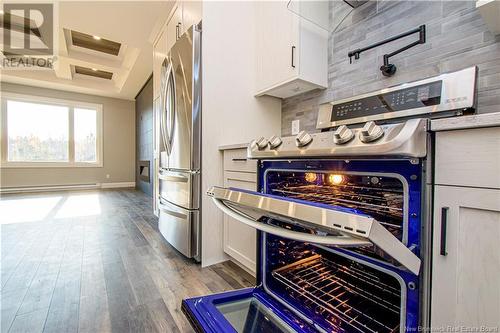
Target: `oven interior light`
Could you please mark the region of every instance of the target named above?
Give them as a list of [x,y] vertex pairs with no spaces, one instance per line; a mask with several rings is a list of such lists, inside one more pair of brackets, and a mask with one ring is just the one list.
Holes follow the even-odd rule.
[[316,181],[317,179],[317,174],[315,173],[305,173],[305,179],[306,181],[311,183]]
[[339,174],[329,174],[328,176],[328,180],[330,184],[337,185],[342,184],[344,181],[344,176]]

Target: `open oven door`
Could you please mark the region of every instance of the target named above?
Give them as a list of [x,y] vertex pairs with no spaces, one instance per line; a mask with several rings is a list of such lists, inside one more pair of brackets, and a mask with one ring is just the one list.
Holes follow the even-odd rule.
[[[396,260],[406,269],[416,275],[419,275],[420,259],[407,248],[404,244],[372,217],[347,208],[326,205],[239,189],[212,187],[207,193],[224,213],[258,230],[298,241],[342,247],[364,246],[374,244]],[[292,311],[271,295],[261,285],[256,287],[186,299],[182,303],[182,310],[196,332],[217,333],[312,332],[325,331],[311,319]],[[309,230],[317,230],[316,233],[299,232],[267,223],[271,219],[304,226]]]
[[[415,275],[419,274],[421,262],[419,258],[397,238],[376,220],[369,216],[352,209],[327,205],[240,189],[230,188],[212,187],[207,193],[214,201],[217,207],[230,216],[258,230],[294,240],[331,246],[345,247],[374,245]],[[319,232],[313,233],[305,233],[287,229],[266,223],[269,218],[303,226]]]

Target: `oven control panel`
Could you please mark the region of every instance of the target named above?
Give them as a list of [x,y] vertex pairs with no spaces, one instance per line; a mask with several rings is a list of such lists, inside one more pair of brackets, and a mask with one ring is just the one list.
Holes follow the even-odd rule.
[[374,115],[382,113],[394,112],[423,107],[428,106],[432,106],[440,104],[441,100],[442,80],[437,81],[397,91],[389,92],[354,100],[354,101],[336,104],[332,105],[331,122]]
[[[341,126],[335,131],[330,131],[319,133],[300,132],[299,135],[280,138],[274,136],[267,140],[261,138],[251,142],[248,148],[248,157],[257,159],[315,157],[352,157],[375,156],[422,157],[426,156],[427,124],[427,119],[415,118],[402,123],[379,125],[372,121],[367,122],[363,128],[350,128],[346,126]],[[262,147],[262,142],[267,142],[267,147]]]
[[378,91],[346,99],[323,104],[319,108],[317,128],[322,129],[343,125],[361,123],[376,120],[383,120],[402,117],[409,117],[440,112],[474,108],[475,85],[477,68],[473,67],[459,71],[445,74],[432,78],[403,84]]

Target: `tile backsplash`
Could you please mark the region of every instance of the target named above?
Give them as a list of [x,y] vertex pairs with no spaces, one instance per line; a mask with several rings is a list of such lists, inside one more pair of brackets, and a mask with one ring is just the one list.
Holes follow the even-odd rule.
[[[291,135],[292,120],[300,119],[300,130],[315,131],[318,106],[323,103],[369,92],[402,83],[416,80],[476,65],[479,69],[478,80],[478,113],[500,112],[500,35],[495,36],[488,29],[475,5],[475,1],[371,1],[351,11],[342,1],[330,1],[330,17],[333,25],[339,25],[335,32],[330,33],[329,40],[328,75],[329,87],[324,90],[316,90],[285,99],[282,104],[282,136]],[[397,72],[393,77],[387,78],[382,75],[379,68],[383,61],[383,54],[391,52],[417,39],[416,34],[362,53],[358,59],[349,64],[348,52],[415,28],[425,23],[427,38],[426,43],[410,49],[390,59],[397,67]]]

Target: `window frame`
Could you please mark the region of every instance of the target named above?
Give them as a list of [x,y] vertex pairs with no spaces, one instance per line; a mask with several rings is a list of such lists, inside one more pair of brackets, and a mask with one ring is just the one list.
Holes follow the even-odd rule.
[[[15,93],[1,92],[0,101],[1,105],[0,124],[0,135],[1,139],[0,156],[0,168],[53,168],[68,167],[72,168],[89,167],[95,168],[98,167],[103,167],[103,105],[99,104],[40,96],[19,94]],[[20,161],[8,161],[8,120],[7,101],[14,101],[52,105],[63,106],[68,108],[68,162],[44,162],[28,161],[24,162]],[[79,162],[75,161],[74,123],[74,108],[91,109],[96,110],[96,162]]]

